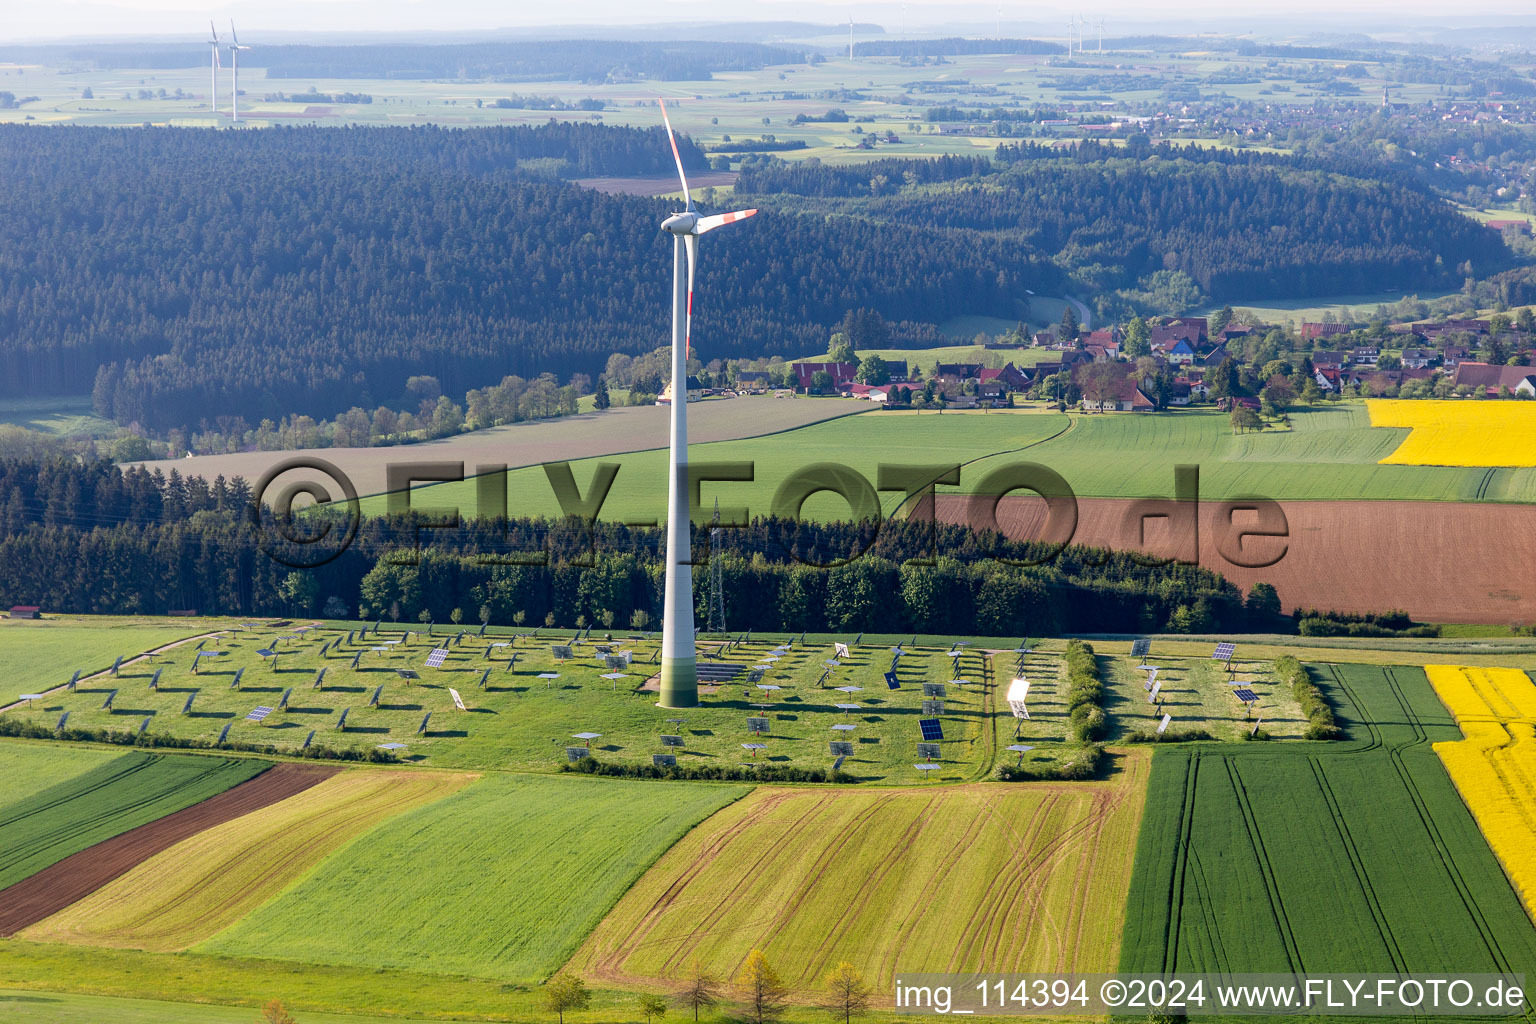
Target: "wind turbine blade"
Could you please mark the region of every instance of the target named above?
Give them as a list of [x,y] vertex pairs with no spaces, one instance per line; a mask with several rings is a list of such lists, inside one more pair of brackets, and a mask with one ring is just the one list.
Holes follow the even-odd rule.
[[715,228],[751,217],[757,213],[757,209],[744,210],[714,215],[702,218],[697,223],[694,233],[699,234],[707,232]]
[[[691,320],[694,286],[695,267],[697,250],[697,235],[690,234],[684,236],[688,267],[688,286],[685,325],[685,358],[691,358]],[[686,378],[682,386],[682,401],[686,402]],[[673,400],[678,402],[678,388],[674,382]]]
[[234,43],[238,47],[238,38],[233,21],[231,20],[231,35]]
[[693,207],[691,196],[674,133],[665,107],[664,100],[657,98],[659,103],[685,198],[685,209],[691,211]]
[[218,40],[216,29],[212,20],[210,20],[211,40],[212,43],[217,44]]

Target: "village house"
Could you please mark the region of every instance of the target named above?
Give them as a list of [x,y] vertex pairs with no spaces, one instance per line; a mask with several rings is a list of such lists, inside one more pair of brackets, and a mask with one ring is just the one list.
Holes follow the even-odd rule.
[[1469,387],[1488,397],[1500,397],[1506,389],[1515,395],[1523,397],[1536,397],[1536,368],[1528,366],[1502,366],[1479,362],[1463,361],[1457,366],[1452,382],[1458,387]]
[[1406,369],[1420,369],[1430,367],[1438,355],[1433,350],[1416,348],[1404,348],[1401,355],[1401,366]]
[[797,390],[804,392],[809,391],[812,386],[812,379],[817,372],[826,372],[831,376],[834,388],[841,390],[854,383],[857,367],[849,362],[829,362],[793,362],[791,369],[795,376]]
[[1315,322],[1302,322],[1300,338],[1305,341],[1312,340],[1312,341],[1338,334],[1350,333],[1351,328],[1344,324]]

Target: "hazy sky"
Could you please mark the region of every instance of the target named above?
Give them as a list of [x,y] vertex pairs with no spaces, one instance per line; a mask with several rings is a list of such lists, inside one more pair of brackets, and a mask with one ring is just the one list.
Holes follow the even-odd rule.
[[[664,22],[786,19],[841,23],[850,16],[898,31],[924,27],[993,26],[999,5],[971,0],[926,0],[919,2],[852,3],[799,0],[564,0],[558,3],[494,0],[240,0],[210,4],[201,0],[0,0],[0,39],[197,34],[211,15],[222,25],[233,16],[246,34],[289,32],[457,31],[555,24],[607,25]],[[1260,3],[1219,0],[1142,0],[1136,3],[1057,0],[1028,4],[1015,1],[1000,5],[1006,34],[1055,35],[1071,10],[1105,17],[1125,31],[1162,28],[1168,31],[1243,31],[1246,25],[1284,21],[1294,24],[1294,30],[1377,27],[1386,32],[1402,25],[1404,16],[1430,18],[1448,27],[1532,20],[1530,0],[1466,0],[1449,18],[1444,0],[1349,0],[1347,8],[1332,0],[1276,0]]]

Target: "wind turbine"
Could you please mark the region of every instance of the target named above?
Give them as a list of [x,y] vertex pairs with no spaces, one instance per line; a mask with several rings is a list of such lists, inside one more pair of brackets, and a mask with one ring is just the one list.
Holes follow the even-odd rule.
[[210,19],[210,45],[211,49],[210,74],[211,101],[210,105],[216,124],[217,112],[217,71],[220,67],[219,42],[213,21]]
[[229,47],[232,57],[232,123],[238,123],[238,53],[252,48],[239,44],[233,21],[231,19],[231,35],[232,41]]
[[721,226],[752,217],[758,210],[751,209],[702,217],[695,211],[673,130],[663,102],[658,99],[683,191],[686,209],[666,219],[661,226],[674,237],[670,430],[670,459],[667,522],[666,569],[659,705],[664,708],[698,707],[697,658],[695,641],[690,522],[690,490],[687,457],[687,361],[689,356],[692,300],[698,236]]

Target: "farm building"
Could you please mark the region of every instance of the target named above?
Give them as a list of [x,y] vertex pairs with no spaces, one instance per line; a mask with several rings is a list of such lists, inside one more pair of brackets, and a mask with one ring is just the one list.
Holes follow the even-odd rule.
[[41,616],[39,606],[20,605],[9,608],[9,616],[12,619],[39,619]]
[[1348,333],[1351,329],[1346,325],[1336,323],[1304,322],[1301,328],[1301,340],[1314,340],[1338,334]]
[[1464,361],[1457,366],[1453,380],[1454,385],[1470,387],[1490,397],[1498,397],[1506,389],[1517,396],[1536,397],[1536,368],[1528,366],[1504,366]]
[[854,383],[857,368],[853,363],[824,361],[826,362],[797,362],[792,364],[791,369],[795,376],[797,390],[807,391],[811,388],[814,375],[819,372],[826,372],[831,376],[834,387],[841,389]]

